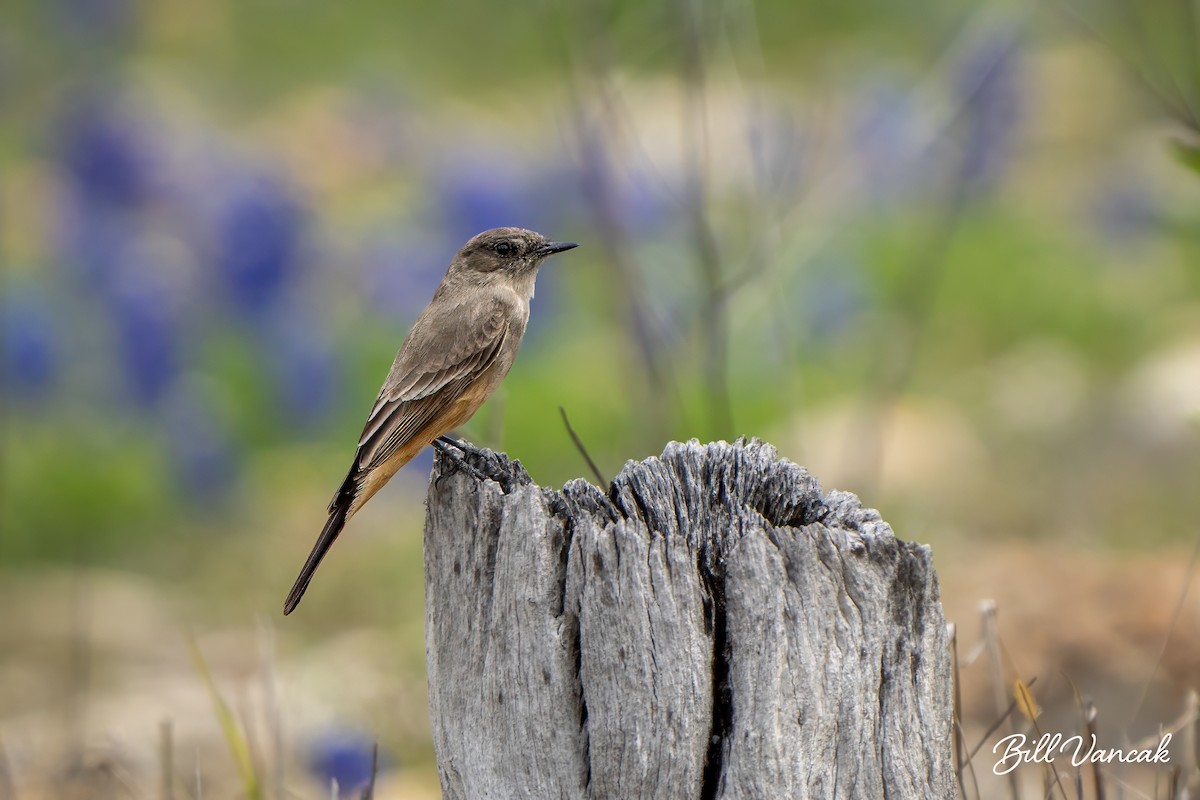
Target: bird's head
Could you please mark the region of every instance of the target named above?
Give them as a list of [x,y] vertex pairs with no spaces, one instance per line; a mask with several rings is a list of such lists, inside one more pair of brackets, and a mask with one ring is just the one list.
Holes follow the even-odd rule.
[[488,230],[475,236],[466,243],[455,258],[453,269],[463,272],[472,272],[486,275],[501,274],[517,277],[532,275],[543,260],[550,255],[577,247],[575,243],[550,241],[543,235],[533,231],[519,228],[506,227]]

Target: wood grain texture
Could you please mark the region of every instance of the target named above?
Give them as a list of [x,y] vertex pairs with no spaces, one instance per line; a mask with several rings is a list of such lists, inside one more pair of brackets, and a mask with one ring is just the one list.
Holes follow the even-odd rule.
[[848,493],[822,494],[816,479],[759,441],[670,444],[660,458],[628,463],[606,492],[577,479],[558,492],[535,486],[519,463],[489,452],[468,460],[495,479],[480,483],[439,455],[431,478],[425,531],[426,631],[431,720],[444,798],[451,800],[526,798],[934,798],[954,796],[948,641],[929,549],[895,539],[887,524]]

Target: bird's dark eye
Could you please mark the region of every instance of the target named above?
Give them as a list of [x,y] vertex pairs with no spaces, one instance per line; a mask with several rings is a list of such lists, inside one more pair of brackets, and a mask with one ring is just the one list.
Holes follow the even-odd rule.
[[514,255],[517,250],[516,246],[512,243],[507,241],[502,241],[495,244],[493,248],[497,254],[503,257],[508,257]]

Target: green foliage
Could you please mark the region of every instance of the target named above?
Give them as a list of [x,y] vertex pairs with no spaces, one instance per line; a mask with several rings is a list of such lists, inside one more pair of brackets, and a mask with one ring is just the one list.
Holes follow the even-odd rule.
[[0,561],[9,562],[32,558],[45,558],[84,563],[113,556],[157,535],[156,527],[171,519],[174,511],[170,477],[163,469],[165,457],[152,436],[134,426],[115,419],[103,430],[76,423],[68,417],[30,421],[7,429],[2,454],[2,501],[0,505]]
[[1200,145],[1193,142],[1176,139],[1171,144],[1172,153],[1177,161],[1184,166],[1194,172],[1200,174]]
[[243,795],[250,800],[262,800],[263,794],[262,786],[256,770],[249,742],[228,704],[220,694],[211,671],[194,637],[189,635],[188,640],[188,647],[195,671],[202,680],[208,692],[213,708],[213,712],[234,762],[242,785]]

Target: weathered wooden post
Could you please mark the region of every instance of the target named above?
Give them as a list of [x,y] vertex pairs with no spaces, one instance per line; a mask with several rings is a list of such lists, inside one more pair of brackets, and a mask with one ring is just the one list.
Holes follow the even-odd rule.
[[928,548],[897,540],[881,517],[845,492],[822,495],[815,479],[759,441],[703,444],[670,444],[660,458],[627,464],[606,493],[578,479],[557,492],[535,486],[520,464],[493,453],[471,463],[500,480],[480,482],[438,455],[429,492],[425,534],[426,632],[431,720],[443,794],[449,800],[576,798],[695,800],[718,798],[946,798],[954,796],[950,663],[945,625]]

